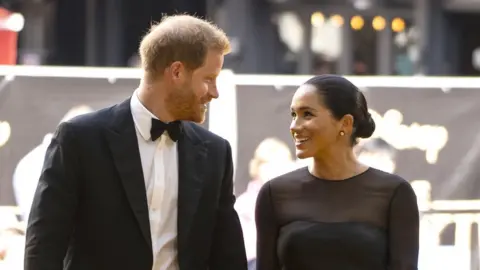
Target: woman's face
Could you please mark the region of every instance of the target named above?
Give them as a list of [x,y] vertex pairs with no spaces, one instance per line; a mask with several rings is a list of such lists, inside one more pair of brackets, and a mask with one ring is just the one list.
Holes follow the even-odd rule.
[[[301,159],[306,158],[313,157],[329,148],[334,147],[340,142],[347,144],[352,130],[348,128],[348,119],[336,120],[328,109],[322,103],[322,98],[318,94],[314,86],[308,85],[303,85],[295,92],[291,105],[291,109],[292,121],[290,126],[290,130],[294,139],[296,150],[296,156]],[[344,135],[339,135],[343,131]]]

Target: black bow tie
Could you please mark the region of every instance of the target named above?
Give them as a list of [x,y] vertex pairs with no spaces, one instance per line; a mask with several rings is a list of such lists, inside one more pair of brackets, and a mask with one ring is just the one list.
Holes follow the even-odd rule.
[[181,133],[181,128],[180,121],[176,121],[168,123],[168,124],[161,121],[157,119],[152,118],[152,124],[150,132],[151,136],[151,140],[154,141],[160,137],[165,131],[167,131],[169,136],[172,140],[176,142],[179,138]]

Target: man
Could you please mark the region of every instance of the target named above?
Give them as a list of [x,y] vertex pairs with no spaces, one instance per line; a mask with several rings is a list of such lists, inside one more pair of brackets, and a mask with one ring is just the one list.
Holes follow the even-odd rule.
[[204,119],[208,102],[217,97],[216,79],[222,69],[224,56],[230,49],[229,41],[222,31],[208,22],[186,15],[164,17],[142,40],[139,50],[144,73],[141,83],[130,99],[118,105],[76,118],[59,126],[48,149],[43,170],[31,209],[26,238],[25,270],[32,270],[124,270],[243,270],[247,268],[243,237],[238,217],[234,209],[233,182],[233,165],[230,146],[227,141],[189,121],[201,123]]

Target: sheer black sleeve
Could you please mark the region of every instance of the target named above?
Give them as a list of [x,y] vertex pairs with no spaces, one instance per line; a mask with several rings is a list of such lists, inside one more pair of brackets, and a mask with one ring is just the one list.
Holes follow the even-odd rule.
[[257,270],[280,270],[277,254],[277,243],[279,227],[276,221],[277,219],[275,215],[271,195],[271,188],[269,183],[266,183],[261,189],[257,198],[255,216],[257,231]]
[[397,187],[392,198],[390,205],[388,228],[389,256],[388,261],[388,270],[416,270],[418,264],[419,242],[419,214],[416,197],[415,193],[409,183],[405,182]]

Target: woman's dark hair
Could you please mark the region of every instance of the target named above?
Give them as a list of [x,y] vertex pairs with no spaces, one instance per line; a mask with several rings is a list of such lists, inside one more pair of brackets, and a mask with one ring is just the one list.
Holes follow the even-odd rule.
[[323,104],[328,108],[336,119],[339,120],[344,116],[348,114],[352,115],[354,119],[353,128],[353,132],[351,138],[352,145],[356,144],[359,138],[369,138],[375,130],[375,123],[368,111],[368,108],[366,100],[363,94],[353,83],[341,76],[335,75],[325,74],[323,75],[316,76],[305,82],[305,84],[314,86],[317,90],[322,99]]

